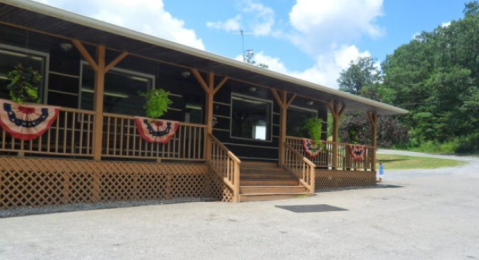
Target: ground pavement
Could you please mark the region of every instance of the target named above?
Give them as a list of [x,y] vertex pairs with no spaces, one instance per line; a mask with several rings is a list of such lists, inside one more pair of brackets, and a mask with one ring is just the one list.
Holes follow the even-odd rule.
[[[468,166],[431,170],[414,170],[386,171],[385,181],[380,188],[356,189],[317,193],[315,197],[266,202],[239,203],[201,202],[73,212],[17,217],[0,219],[0,259],[217,259],[424,259],[479,259],[479,158],[460,158],[469,162]],[[296,213],[277,206],[297,206],[300,211],[328,209],[318,204],[324,204],[344,210]]]

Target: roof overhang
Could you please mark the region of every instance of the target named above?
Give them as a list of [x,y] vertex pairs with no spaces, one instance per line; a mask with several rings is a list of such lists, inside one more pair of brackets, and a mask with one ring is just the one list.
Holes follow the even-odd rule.
[[132,54],[169,62],[188,68],[195,68],[201,71],[213,73],[250,84],[283,90],[316,100],[338,102],[344,104],[350,110],[369,111],[384,115],[404,114],[409,111],[397,107],[340,91],[307,81],[269,70],[260,68],[249,64],[197,49],[141,33],[67,11],[39,3],[27,0],[0,0],[0,23],[12,25],[70,39],[77,39],[84,42],[97,45],[102,44],[112,49],[120,51],[126,51]]

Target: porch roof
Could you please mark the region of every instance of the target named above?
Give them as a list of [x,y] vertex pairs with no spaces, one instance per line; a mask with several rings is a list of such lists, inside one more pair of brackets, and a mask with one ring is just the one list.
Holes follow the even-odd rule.
[[409,111],[397,107],[326,87],[321,85],[258,67],[249,64],[197,49],[131,30],[50,6],[27,0],[0,0],[0,23],[33,29],[41,32],[72,39],[77,39],[84,42],[97,45],[102,44],[114,50],[125,51],[138,56],[147,57],[171,63],[188,68],[195,68],[203,72],[213,73],[250,84],[283,90],[317,100],[326,101],[336,101],[346,105],[348,110],[371,111],[383,115],[404,114]]

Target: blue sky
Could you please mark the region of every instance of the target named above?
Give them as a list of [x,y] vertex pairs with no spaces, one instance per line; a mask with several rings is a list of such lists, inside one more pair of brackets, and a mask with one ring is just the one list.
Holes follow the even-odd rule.
[[38,0],[41,2],[70,11],[204,50],[234,59],[242,60],[242,42],[239,30],[244,30],[244,50],[254,49],[256,63],[269,64],[269,69],[284,73],[330,87],[337,88],[336,81],[341,71],[347,68],[350,61],[362,56],[372,56],[381,62],[398,47],[412,40],[414,34],[432,30],[438,26],[446,26],[450,21],[461,18],[464,5],[469,0],[227,0],[100,0]]

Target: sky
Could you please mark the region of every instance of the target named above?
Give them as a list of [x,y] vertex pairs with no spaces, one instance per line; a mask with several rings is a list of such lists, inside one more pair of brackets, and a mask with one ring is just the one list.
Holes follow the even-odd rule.
[[[471,0],[100,0],[38,0],[39,2],[182,44],[241,61],[248,50],[253,50],[255,62],[268,65],[269,69],[333,88],[338,89],[337,80],[341,71],[347,69],[352,61],[360,57],[370,56],[377,60],[377,66],[398,47],[411,41],[415,35],[424,31],[430,31],[439,26],[446,26],[453,20],[457,20],[463,17],[464,4]],[[245,34],[240,34],[241,29]]]

